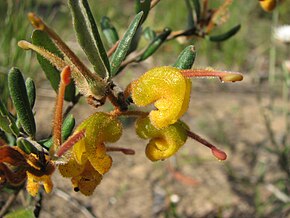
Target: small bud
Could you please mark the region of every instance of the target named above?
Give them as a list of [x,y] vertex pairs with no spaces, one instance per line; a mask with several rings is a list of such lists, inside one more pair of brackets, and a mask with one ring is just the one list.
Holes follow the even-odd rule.
[[227,159],[227,154],[224,152],[220,150],[215,147],[213,147],[211,148],[212,152],[212,153],[217,159],[222,161]]

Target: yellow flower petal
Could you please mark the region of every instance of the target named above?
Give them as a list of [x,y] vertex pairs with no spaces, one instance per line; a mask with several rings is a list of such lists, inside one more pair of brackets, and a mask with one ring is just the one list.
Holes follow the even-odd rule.
[[92,166],[89,162],[85,165],[84,171],[80,173],[81,174],[77,176],[72,178],[72,182],[75,191],[79,191],[85,195],[87,196],[92,195],[93,192],[97,186],[98,185],[99,185],[102,179],[102,175],[97,172]]
[[136,122],[136,131],[139,136],[146,139],[151,139],[148,144],[145,151],[146,155],[149,159],[153,161],[162,160],[167,158],[175,154],[179,149],[186,141],[187,137],[186,130],[188,128],[184,123],[180,121],[173,124],[167,127],[162,129],[158,129],[153,126],[148,118],[139,118]]
[[98,112],[89,117],[83,122],[80,125],[76,130],[77,132],[85,129],[85,137],[74,145],[73,152],[75,158],[78,163],[82,165],[88,160],[97,171],[101,174],[106,173],[110,168],[112,164],[112,160],[110,156],[106,154],[106,148],[103,142],[113,142],[117,141],[120,137],[122,133],[122,127],[121,123],[112,116],[106,113]]
[[162,128],[174,123],[185,113],[188,107],[190,95],[191,85],[191,81],[183,76],[179,70],[175,68],[167,66],[154,68],[147,72],[143,75],[137,80],[132,83],[132,96],[134,103],[138,106],[145,106],[152,103],[155,103],[155,106],[158,110],[151,111],[149,116],[152,123],[156,128]]
[[46,193],[50,193],[52,191],[53,185],[50,175],[44,175],[39,177],[32,174],[27,171],[27,183],[26,188],[30,195],[35,196],[36,196],[40,187],[40,184],[43,184],[44,188],[46,192]]
[[71,158],[67,163],[59,166],[58,168],[60,172],[63,177],[73,177],[79,175],[84,169],[84,165],[80,165],[74,158]]

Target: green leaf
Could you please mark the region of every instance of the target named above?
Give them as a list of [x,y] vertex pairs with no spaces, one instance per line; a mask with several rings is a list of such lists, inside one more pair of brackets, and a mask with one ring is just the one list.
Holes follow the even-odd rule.
[[213,36],[209,36],[208,38],[210,41],[217,42],[224,41],[235,35],[240,29],[241,27],[240,23],[239,25],[237,25],[232,28],[228,31],[222,34],[217,35]]
[[75,119],[72,114],[71,114],[67,116],[63,123],[62,128],[62,139],[63,141],[67,139],[71,134],[75,125]]
[[36,95],[36,90],[34,81],[30,78],[27,78],[25,82],[27,92],[28,96],[29,104],[30,102],[30,107],[33,109],[35,103]]
[[132,40],[138,28],[138,27],[143,15],[143,12],[141,12],[137,14],[134,19],[129,26],[129,27],[125,33],[118,46],[112,57],[111,62],[111,69],[112,77],[116,75],[121,64],[123,60],[124,60],[131,45]]
[[112,25],[111,21],[108,17],[104,16],[103,16],[101,20],[101,27],[104,35],[110,47],[112,47],[119,39],[119,37],[115,27]]
[[16,210],[12,212],[11,212],[3,217],[4,218],[35,218],[34,212],[32,211],[35,211],[31,208],[22,208],[17,210]]
[[[75,120],[73,116],[74,115],[71,115],[67,116],[63,123],[62,128],[62,142],[64,142],[72,133],[73,129],[75,125]],[[52,146],[53,142],[53,138],[51,137],[49,138],[38,142],[48,149]]]
[[23,130],[30,136],[34,137],[35,136],[36,128],[35,122],[32,110],[29,102],[26,88],[24,79],[20,70],[16,68],[12,68],[9,72],[8,77],[8,85],[10,93],[11,98],[14,105]]
[[[39,30],[35,30],[32,35],[32,40],[35,45],[45,48],[45,49],[61,58],[63,58],[63,56],[51,39],[49,38],[48,34],[44,32]],[[47,60],[40,55],[38,53],[37,56],[38,61],[46,75],[47,78],[50,82],[53,89],[57,92],[60,81],[60,72]],[[66,85],[65,96],[65,100],[68,101],[73,101],[75,96],[75,86],[73,80],[67,87]]]
[[38,154],[38,152],[37,148],[26,139],[22,137],[21,137],[17,139],[17,146],[23,151],[27,154],[34,153],[34,154]]
[[196,53],[195,47],[193,45],[189,45],[182,51],[178,57],[176,63],[175,61],[174,67],[181,69],[191,69],[194,62],[195,61]]
[[79,42],[84,51],[88,57],[89,61],[93,64],[95,72],[102,77],[106,79],[110,77],[110,67],[108,58],[102,42],[99,34],[98,29],[92,14],[87,0],[69,0],[69,3],[73,19],[74,28]]
[[193,28],[195,25],[194,18],[193,14],[192,7],[189,0],[185,0],[186,7],[188,12],[187,14],[187,18],[188,28]]
[[143,23],[146,19],[149,13],[151,4],[151,0],[135,0],[135,8],[136,14],[137,14],[142,11],[143,11],[144,14],[143,15],[142,19],[140,23]]
[[15,122],[15,118],[9,113],[7,109],[4,105],[0,99],[0,129],[1,129],[7,133],[11,133],[18,137],[19,133],[19,130]]
[[194,7],[196,16],[197,22],[200,20],[201,12],[200,0],[192,0],[193,2]]
[[138,59],[138,61],[142,61],[146,59],[152,55],[163,43],[169,35],[171,33],[171,29],[167,28],[165,28],[163,32],[159,35],[149,44],[147,48]]

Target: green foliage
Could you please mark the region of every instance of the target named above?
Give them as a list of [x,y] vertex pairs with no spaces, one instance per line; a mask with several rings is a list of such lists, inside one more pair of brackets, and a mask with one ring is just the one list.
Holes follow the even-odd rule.
[[[36,45],[40,46],[50,52],[59,57],[63,59],[64,58],[62,53],[61,53],[53,42],[45,32],[37,30],[34,30],[32,36],[32,42]],[[56,92],[58,89],[59,84],[60,80],[60,72],[47,60],[41,56],[42,55],[37,54],[37,59],[47,78],[49,80],[52,87]],[[70,83],[70,84],[66,89],[65,96],[65,100],[69,101],[73,101],[75,96],[75,87],[74,83]]]
[[118,72],[119,69],[122,62],[125,58],[130,48],[132,40],[135,35],[138,28],[143,15],[143,13],[141,10],[135,17],[129,26],[123,37],[120,41],[116,50],[113,55],[111,60],[111,64],[112,76],[115,76]]
[[93,64],[95,72],[101,77],[106,79],[110,77],[110,70],[109,61],[99,34],[98,29],[91,11],[87,1],[77,0],[70,0],[69,3],[73,18],[73,22],[75,31],[77,35],[78,40],[83,49],[88,57],[89,61]]
[[9,72],[8,77],[8,85],[11,98],[17,112],[17,118],[18,118],[23,129],[29,136],[34,137],[36,132],[36,129],[34,117],[30,104],[28,97],[24,79],[20,70],[16,68],[12,68]]

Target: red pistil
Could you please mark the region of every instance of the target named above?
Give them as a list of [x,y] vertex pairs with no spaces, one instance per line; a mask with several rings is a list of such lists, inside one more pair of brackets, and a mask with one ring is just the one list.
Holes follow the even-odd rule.
[[237,72],[219,71],[215,70],[210,68],[211,69],[197,69],[181,70],[181,73],[186,77],[217,77],[223,82],[234,82],[243,80],[243,76],[241,73]]
[[85,135],[85,129],[83,129],[83,130],[74,134],[70,137],[63,143],[59,149],[56,154],[57,157],[60,157],[66,152],[75,144],[82,139]]

